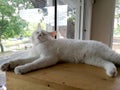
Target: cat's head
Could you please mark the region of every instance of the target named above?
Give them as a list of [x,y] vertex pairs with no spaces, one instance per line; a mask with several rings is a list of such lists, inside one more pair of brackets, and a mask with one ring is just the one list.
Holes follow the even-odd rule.
[[48,31],[42,30],[39,26],[37,30],[33,32],[32,37],[32,42],[34,45],[45,42],[48,40],[50,40],[54,38],[56,34],[56,32],[55,31],[51,32],[46,32]]

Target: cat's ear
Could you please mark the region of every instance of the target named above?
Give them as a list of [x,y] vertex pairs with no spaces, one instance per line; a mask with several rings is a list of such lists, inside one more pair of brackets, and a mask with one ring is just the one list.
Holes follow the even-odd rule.
[[55,37],[57,34],[57,32],[55,31],[51,32],[49,32],[50,36]]
[[38,23],[37,30],[41,30],[41,27],[40,23]]

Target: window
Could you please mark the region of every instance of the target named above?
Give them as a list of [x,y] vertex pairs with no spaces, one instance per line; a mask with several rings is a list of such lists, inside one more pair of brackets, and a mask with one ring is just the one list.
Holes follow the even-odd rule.
[[114,23],[113,38],[112,47],[112,49],[119,53],[120,53],[120,0],[116,0],[115,8],[115,12]]
[[82,33],[83,29],[83,20],[84,16],[83,18],[84,10],[84,0],[57,0],[57,24],[58,38],[69,38],[76,39],[80,39],[84,38],[82,37],[83,31]]
[[[27,16],[23,15],[26,17],[30,16],[29,17],[30,20],[29,20],[27,21],[34,21],[32,22],[36,21],[38,23],[40,22],[43,29],[50,31],[56,30],[57,32],[57,38],[64,38],[79,39],[83,39],[83,32],[84,16],[84,0],[47,0],[46,4],[39,8],[34,9],[22,10],[21,11],[22,15],[24,13],[22,13],[23,11],[26,15]],[[24,18],[23,16],[22,18]]]
[[[15,7],[14,8],[16,9],[13,15],[18,15],[22,18],[21,22],[22,24],[24,20],[25,21],[21,29],[22,30],[26,32],[24,33],[25,32],[20,33],[16,32],[17,34],[16,36],[11,38],[10,41],[11,39],[12,44],[8,45],[6,43],[4,36],[2,36],[3,38],[2,42],[3,42],[4,51],[14,51],[23,49],[27,46],[31,47],[31,45],[29,45],[29,38],[34,30],[35,30],[39,22],[44,30],[52,31],[56,30],[57,32],[57,37],[55,38],[60,38],[81,39],[90,39],[90,35],[91,17],[92,3],[90,3],[94,0],[34,0],[26,1],[26,4],[21,0],[22,1],[15,5],[19,5]],[[19,2],[14,1],[13,3],[9,1],[8,0],[8,4],[12,5],[10,6],[12,7],[14,3],[18,3]],[[7,29],[11,29],[13,27],[10,27]],[[7,19],[8,21],[8,22],[12,20]],[[15,35],[12,35],[10,36],[14,36]],[[7,31],[12,31],[10,30],[9,30]],[[2,45],[1,42],[0,45]],[[18,26],[17,22],[16,23]],[[16,29],[14,30],[16,31]],[[9,44],[9,42],[7,43]],[[24,39],[26,40],[23,40]],[[26,43],[23,43],[24,42]]]
[[94,2],[94,0],[57,0],[57,26],[58,38],[68,38],[84,40],[90,40],[91,27],[91,23],[92,9],[92,5]]

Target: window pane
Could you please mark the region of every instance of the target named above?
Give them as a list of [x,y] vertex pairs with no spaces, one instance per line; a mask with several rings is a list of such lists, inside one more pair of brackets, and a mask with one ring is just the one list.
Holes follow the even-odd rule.
[[80,5],[80,0],[57,0],[57,26],[58,38],[70,38],[74,39],[76,36],[75,37],[76,33],[75,35],[76,32],[79,33],[80,36],[79,30],[80,26],[79,27],[80,19],[81,12]]
[[45,30],[50,31],[54,31],[55,15],[55,11],[54,0],[47,0],[47,4],[46,7],[42,8],[44,9],[44,20],[43,20],[45,24],[46,27]]
[[34,5],[35,8],[31,9],[20,10],[20,16],[25,20],[30,23],[32,23],[36,24],[37,27],[38,23],[40,23],[42,29],[45,30],[51,31],[54,30],[54,14],[55,10],[53,5],[54,1],[52,0],[45,0],[38,2],[36,0],[36,3]]

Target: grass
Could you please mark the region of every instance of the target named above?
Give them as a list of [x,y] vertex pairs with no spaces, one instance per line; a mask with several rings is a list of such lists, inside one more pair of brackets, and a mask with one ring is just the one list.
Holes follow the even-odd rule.
[[6,55],[11,53],[11,51],[8,51],[4,52],[0,52],[0,56]]
[[4,42],[3,41],[3,45],[7,47],[14,46],[21,44],[28,43],[31,41],[27,40],[19,40],[11,41],[13,40],[8,40]]
[[3,43],[2,41],[4,48],[5,52],[1,53],[0,52],[0,57],[2,54],[6,54],[9,53],[14,50],[14,51],[23,50],[25,49],[26,44],[29,44],[30,42],[29,38],[23,38],[22,40],[12,39],[7,40],[3,40]]

